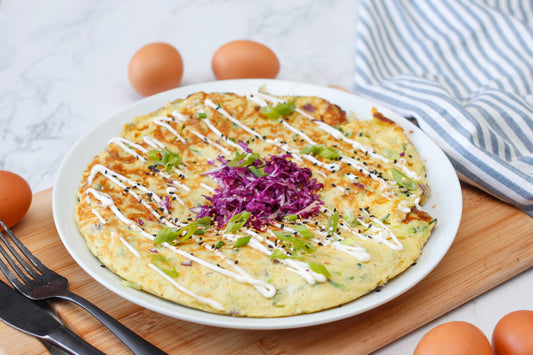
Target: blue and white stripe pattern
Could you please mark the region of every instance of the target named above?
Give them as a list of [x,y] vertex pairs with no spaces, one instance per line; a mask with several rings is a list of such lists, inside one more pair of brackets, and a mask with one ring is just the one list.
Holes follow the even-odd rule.
[[533,217],[533,0],[361,0],[359,9],[356,66],[356,92],[388,106],[406,117],[414,117],[422,128],[448,155],[460,178],[515,206]]

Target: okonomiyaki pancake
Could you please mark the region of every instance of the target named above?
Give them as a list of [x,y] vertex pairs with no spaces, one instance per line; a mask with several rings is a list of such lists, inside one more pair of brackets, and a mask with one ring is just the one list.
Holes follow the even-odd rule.
[[155,112],[132,119],[88,166],[82,177],[75,207],[76,222],[92,253],[109,269],[124,279],[124,284],[185,306],[215,313],[247,317],[279,317],[315,312],[345,304],[381,287],[390,279],[404,271],[417,260],[437,221],[421,209],[430,194],[424,163],[401,127],[374,109],[370,120],[361,120],[334,104],[318,97],[296,96],[275,96],[261,92],[247,94],[198,92],[170,103]]

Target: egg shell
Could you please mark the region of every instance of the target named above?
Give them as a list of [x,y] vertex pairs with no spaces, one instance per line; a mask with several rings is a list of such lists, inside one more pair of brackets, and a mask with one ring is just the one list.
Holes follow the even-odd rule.
[[248,40],[237,40],[225,44],[218,49],[214,54],[212,60],[212,69],[216,78],[220,80],[229,79],[254,78],[274,78],[278,75],[280,68],[280,63],[275,53],[270,49],[262,44]]
[[171,89],[175,88],[180,84],[183,74],[183,63],[181,55],[176,48],[169,44],[160,42],[154,42],[146,45],[139,49],[133,56],[130,61],[128,69],[128,77],[133,88],[140,94],[144,96],[148,96]]
[[533,354],[533,311],[529,310],[517,310],[506,315],[498,321],[493,331],[492,338],[492,342],[495,354],[498,355],[520,355]]
[[490,342],[480,329],[470,323],[461,321],[453,321],[438,325],[425,334],[420,341],[414,351],[413,355],[470,355],[474,354],[479,355],[491,355],[493,354]]
[[30,187],[26,180],[17,174],[4,170],[0,170],[0,218],[6,225],[9,228],[13,226],[21,220],[26,214],[30,207],[32,199],[32,192]]

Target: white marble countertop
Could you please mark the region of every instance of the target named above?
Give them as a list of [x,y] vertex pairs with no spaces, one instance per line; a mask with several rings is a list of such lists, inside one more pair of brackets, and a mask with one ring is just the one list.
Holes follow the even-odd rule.
[[[16,172],[29,182],[34,192],[53,186],[56,171],[67,151],[88,129],[141,97],[132,90],[127,77],[128,62],[136,50],[150,42],[163,41],[174,45],[181,53],[184,63],[183,85],[215,80],[211,67],[211,58],[216,49],[224,43],[238,39],[250,39],[266,44],[276,52],[282,64],[279,79],[326,85],[335,84],[353,91],[357,1],[300,0],[296,1],[208,0],[163,0],[155,2],[136,0],[110,2],[101,0],[88,1],[50,0],[44,3],[36,0],[18,1],[0,0],[0,169]],[[410,354],[423,334],[436,325],[449,320],[469,321],[479,327],[490,337],[495,324],[504,314],[517,309],[533,309],[533,268],[489,292],[380,350],[378,354]]]

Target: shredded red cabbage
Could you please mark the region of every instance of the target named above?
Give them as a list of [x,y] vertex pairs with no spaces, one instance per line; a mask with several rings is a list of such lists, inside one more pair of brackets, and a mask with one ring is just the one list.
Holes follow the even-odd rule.
[[251,212],[251,216],[246,225],[261,230],[265,224],[274,220],[280,220],[286,215],[294,214],[304,219],[318,214],[322,203],[317,192],[324,186],[313,177],[310,169],[300,167],[295,163],[289,160],[290,155],[277,156],[272,154],[268,159],[257,159],[252,164],[255,168],[264,170],[265,176],[258,177],[247,167],[234,167],[226,165],[230,162],[220,156],[218,160],[223,162],[223,166],[207,173],[220,186],[215,189],[213,196],[204,196],[210,203],[195,209],[198,213],[197,219],[208,216],[217,222],[219,226],[225,225],[233,215],[245,211]]

